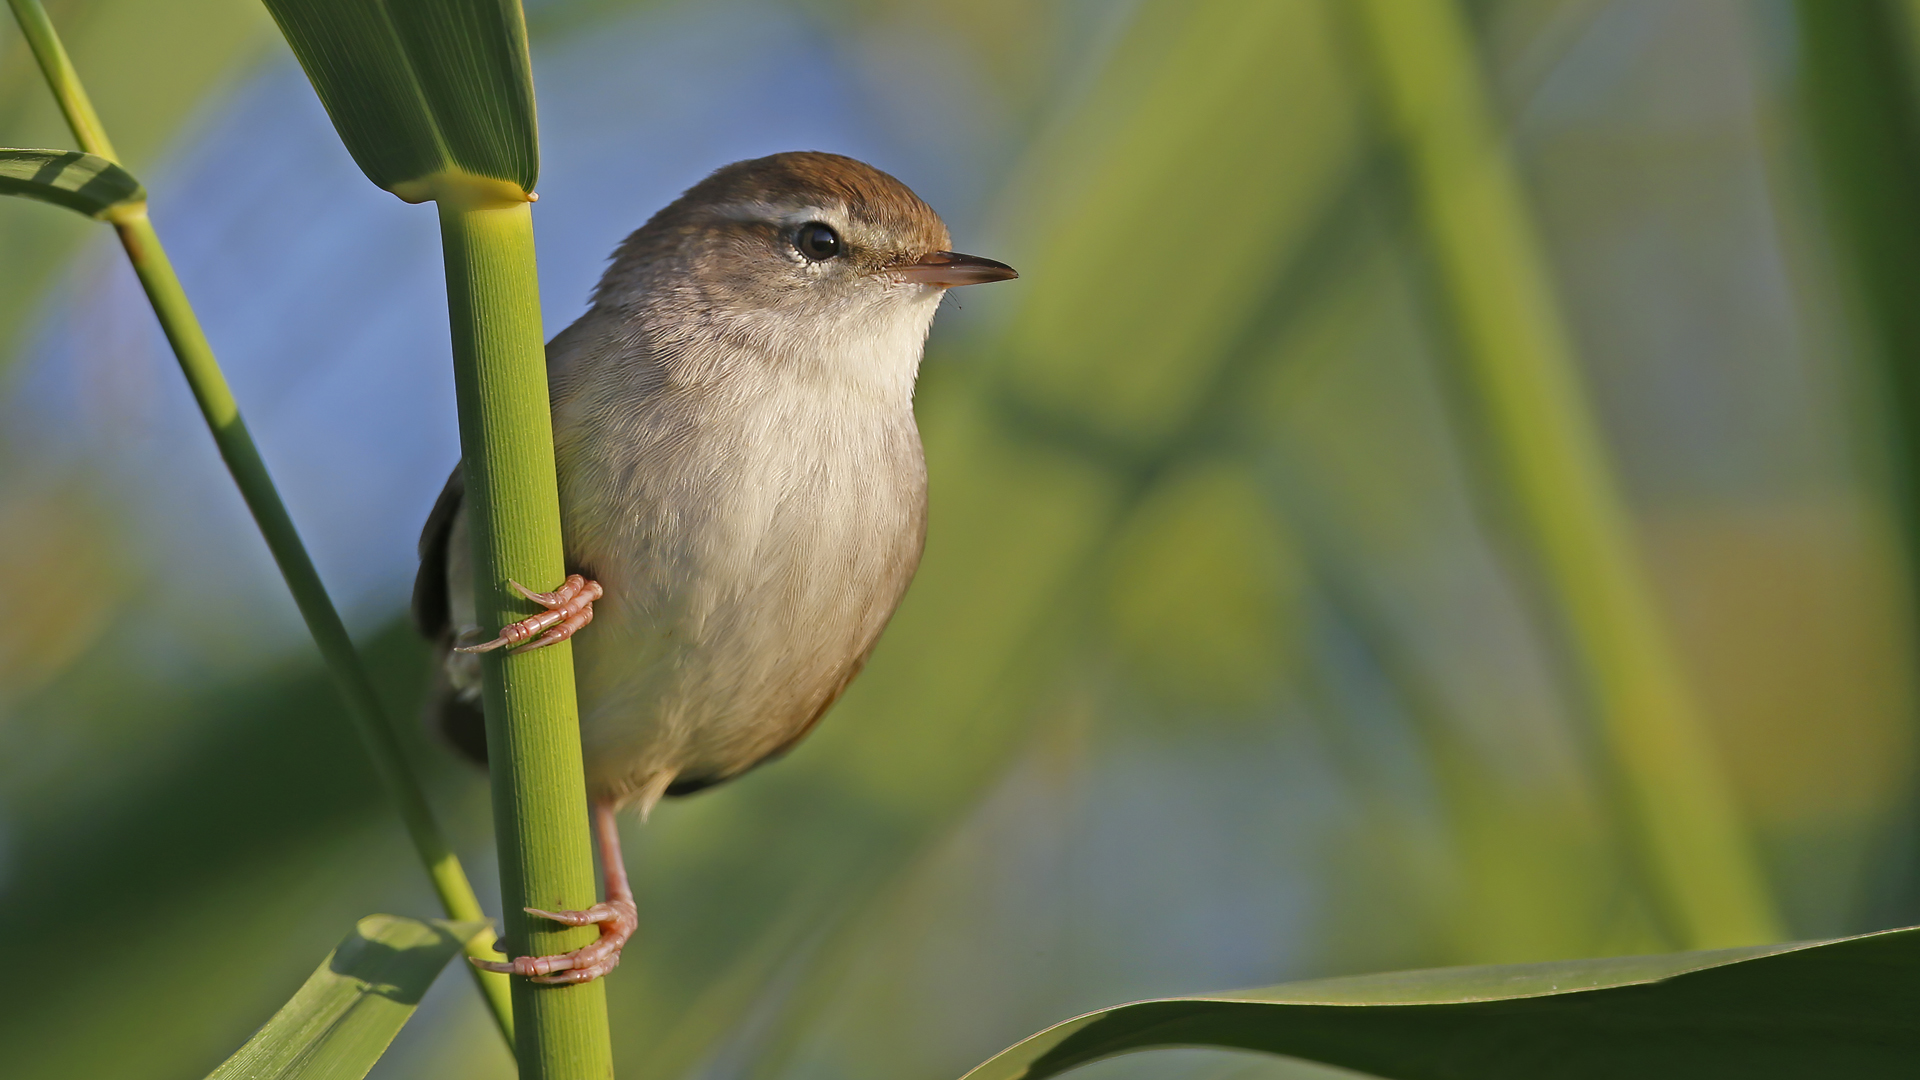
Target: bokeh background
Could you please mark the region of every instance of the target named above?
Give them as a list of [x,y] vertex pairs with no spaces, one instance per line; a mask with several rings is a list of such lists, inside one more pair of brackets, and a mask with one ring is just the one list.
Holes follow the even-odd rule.
[[[1604,740],[1471,402],[1352,5],[1339,0],[528,0],[545,157],[536,216],[548,332],[578,315],[611,247],[679,191],[725,161],[801,147],[852,153],[902,177],[946,216],[958,247],[1020,266],[1021,281],[953,295],[933,332],[918,399],[933,484],[931,539],[920,577],[866,674],[819,732],[787,759],[627,828],[644,926],[609,990],[621,1075],[669,1078],[949,1077],[1047,1023],[1115,1000],[1394,968],[1658,951],[1685,945],[1659,917]],[[1478,0],[1465,6],[1483,74],[1654,595],[1789,934],[1814,938],[1917,922],[1912,596],[1887,364],[1828,199],[1804,102],[1808,39],[1784,0]],[[0,987],[0,1071],[11,1077],[196,1077],[241,1044],[360,914],[436,914],[431,897],[110,235],[69,213],[9,199],[0,220],[0,912],[11,974]],[[153,213],[297,521],[401,717],[417,714],[427,658],[403,620],[417,529],[457,453],[436,221],[360,177],[260,5],[249,0],[69,0],[48,4]],[[512,1071],[463,975],[444,977],[376,1077],[506,1077]],[[412,748],[482,890],[494,893],[485,783],[409,725]],[[17,32],[0,22],[0,145],[69,145]],[[1100,1064],[1088,1075],[1277,1078],[1335,1074],[1284,1060],[1182,1051]]]

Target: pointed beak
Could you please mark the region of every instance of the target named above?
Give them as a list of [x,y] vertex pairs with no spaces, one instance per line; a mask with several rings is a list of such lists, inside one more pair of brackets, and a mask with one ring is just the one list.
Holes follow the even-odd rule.
[[891,268],[891,273],[907,280],[942,287],[953,287],[1011,279],[1020,276],[1013,268],[997,261],[954,252],[943,251],[929,254],[911,263]]

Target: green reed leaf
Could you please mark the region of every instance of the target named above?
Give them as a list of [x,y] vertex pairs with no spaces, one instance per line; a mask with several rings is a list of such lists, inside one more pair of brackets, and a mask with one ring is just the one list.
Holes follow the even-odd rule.
[[363,917],[289,1001],[245,1045],[210,1075],[208,1080],[359,1080],[378,1061],[450,958],[460,953],[465,942],[487,928],[485,923],[436,921],[429,923],[385,914]]
[[532,191],[538,170],[536,118],[523,14],[518,0],[416,0],[404,4],[375,0],[265,0],[269,9],[313,84],[351,155],[375,184],[413,202],[435,198],[449,184],[495,189],[510,201]]
[[1913,987],[1920,982],[1920,927],[1828,941],[1536,964],[1438,969],[1299,982],[1257,990],[1138,1002],[1082,1015],[1034,1035],[973,1070],[965,1080],[1037,1080],[1095,1060],[1133,1051],[1171,1047],[1216,1047],[1282,1054],[1403,1080],[1539,1080],[1552,1077],[1727,1078],[1766,1080],[1832,1075],[1864,1080],[1909,1076],[1920,1055],[1920,1020]]
[[146,195],[140,182],[116,164],[101,157],[74,150],[0,149],[0,194],[23,196],[67,208],[92,217],[101,217],[116,206],[145,201]]

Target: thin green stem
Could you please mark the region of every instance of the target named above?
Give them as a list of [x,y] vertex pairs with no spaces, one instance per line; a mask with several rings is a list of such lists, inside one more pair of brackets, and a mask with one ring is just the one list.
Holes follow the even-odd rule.
[[[448,918],[458,921],[488,921],[455,853],[441,831],[364,666],[271,479],[215,357],[142,203],[120,206],[109,215],[224,460],[348,706],[349,713],[380,778],[398,810]],[[65,52],[38,0],[9,1],[76,137],[87,151],[114,161],[112,149]],[[513,1026],[506,978],[471,969],[503,1035],[512,1043]],[[467,944],[467,954],[493,960],[495,935],[488,929]]]
[[[466,485],[466,510],[473,547],[477,614],[484,626],[497,627],[535,612],[533,605],[508,590],[509,578],[542,590],[558,586],[564,575],[556,471],[529,203],[519,201],[464,205],[447,193],[439,201]],[[570,642],[526,653],[488,653],[483,660],[485,708],[507,946],[514,955],[563,953],[594,940],[594,928],[569,928],[524,914],[523,908],[584,909],[596,901]],[[611,1077],[612,1070],[603,981],[568,987],[541,986],[516,978],[513,989],[521,1080]]]
[[84,151],[117,163],[119,159],[45,9],[38,0],[9,0],[17,21],[70,128]]
[[1543,587],[1559,617],[1630,817],[1628,831],[1672,932],[1688,947],[1705,948],[1778,940],[1783,930],[1727,781],[1669,638],[1638,554],[1632,524],[1595,426],[1516,171],[1509,159],[1458,0],[1365,0],[1358,11],[1389,118],[1405,155],[1417,218],[1422,226],[1441,300],[1509,500],[1529,538]]

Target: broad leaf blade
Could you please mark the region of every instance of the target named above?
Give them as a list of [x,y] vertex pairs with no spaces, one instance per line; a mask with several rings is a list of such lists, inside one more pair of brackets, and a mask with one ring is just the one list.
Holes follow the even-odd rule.
[[141,184],[121,167],[105,159],[75,150],[0,149],[0,194],[28,197],[70,209],[97,218],[116,206],[146,199]]
[[1719,1077],[1759,1080],[1841,1075],[1858,1080],[1911,1076],[1920,1055],[1920,927],[1825,942],[1542,964],[1428,970],[1306,982],[1244,992],[1138,1002],[1084,1015],[1037,1034],[973,1070],[965,1080],[1038,1080],[1094,1060],[1137,1050],[1197,1046],[1264,1051],[1355,1069],[1398,1080]]
[[436,177],[475,176],[512,185],[524,193],[533,190],[538,168],[536,120],[524,21],[518,0],[266,0],[266,4],[313,84],[351,155],[374,183],[414,202],[431,196],[431,183]]
[[364,917],[297,992],[240,1050],[211,1074],[208,1080],[359,1080],[377,1062],[444,966],[484,924],[476,923],[425,922],[386,915]]

